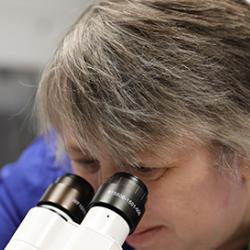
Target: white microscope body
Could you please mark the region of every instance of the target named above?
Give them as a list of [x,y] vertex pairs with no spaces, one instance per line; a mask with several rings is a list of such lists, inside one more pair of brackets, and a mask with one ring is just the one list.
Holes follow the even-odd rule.
[[[74,175],[68,175],[62,178],[47,191],[37,206],[30,210],[4,250],[122,250],[122,246],[128,236],[135,228],[139,222],[144,212],[144,207],[147,197],[147,190],[144,184],[137,178],[131,175],[124,173],[118,173],[109,179],[97,192],[93,199],[90,201],[93,196],[93,191],[91,187],[86,187],[86,182],[79,188],[79,177]],[[87,213],[84,207],[88,202],[90,208]],[[72,186],[76,179],[78,188]],[[85,191],[85,196],[81,198],[83,188]]]

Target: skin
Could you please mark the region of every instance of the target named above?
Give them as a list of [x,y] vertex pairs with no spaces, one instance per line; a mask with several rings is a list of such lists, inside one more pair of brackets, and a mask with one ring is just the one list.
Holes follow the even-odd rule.
[[[249,178],[248,162],[237,160],[232,164],[238,170],[234,172],[227,170],[219,171],[215,164],[215,160],[209,149],[202,145],[185,140],[182,148],[168,149],[164,143],[160,145],[156,152],[144,152],[137,157],[139,164],[143,165],[142,170],[127,166],[124,170],[136,175],[144,181],[150,191],[145,214],[135,232],[128,239],[128,243],[138,250],[218,250],[242,250],[247,246],[249,239],[250,212]],[[96,188],[114,173],[121,170],[114,162],[108,153],[104,151],[98,159],[91,159],[91,153],[82,153],[76,143],[66,139],[66,147],[75,173],[85,178]]]

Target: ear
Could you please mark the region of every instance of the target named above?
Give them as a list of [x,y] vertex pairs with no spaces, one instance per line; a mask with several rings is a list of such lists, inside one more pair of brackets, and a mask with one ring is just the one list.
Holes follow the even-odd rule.
[[241,158],[240,161],[240,171],[242,178],[246,180],[246,181],[250,181],[250,159],[248,158]]

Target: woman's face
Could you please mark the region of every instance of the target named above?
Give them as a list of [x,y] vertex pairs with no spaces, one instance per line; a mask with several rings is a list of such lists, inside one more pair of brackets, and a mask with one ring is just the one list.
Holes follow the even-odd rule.
[[[246,244],[247,239],[244,238],[245,223],[248,215],[248,190],[245,178],[240,173],[236,174],[231,171],[219,171],[215,165],[215,161],[212,155],[207,148],[201,145],[194,145],[187,140],[181,148],[169,150],[163,145],[159,146],[156,153],[145,152],[139,155],[137,164],[141,165],[141,169],[127,168],[127,171],[132,172],[144,181],[149,190],[149,195],[145,214],[135,232],[128,238],[127,242],[138,250],[211,250],[218,249],[222,250],[237,249],[241,249],[242,244]],[[111,175],[120,170],[119,166],[115,166],[109,155],[104,152],[101,159],[91,159],[91,152],[87,155],[83,154],[74,143],[66,141],[66,146],[75,172],[85,178],[96,188]]]

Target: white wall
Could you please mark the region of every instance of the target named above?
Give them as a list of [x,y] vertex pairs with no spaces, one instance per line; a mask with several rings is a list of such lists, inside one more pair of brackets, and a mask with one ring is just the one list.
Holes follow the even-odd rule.
[[41,68],[48,60],[55,48],[58,41],[62,36],[66,29],[77,17],[82,10],[90,1],[88,0],[0,0],[0,67],[19,68]]

